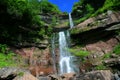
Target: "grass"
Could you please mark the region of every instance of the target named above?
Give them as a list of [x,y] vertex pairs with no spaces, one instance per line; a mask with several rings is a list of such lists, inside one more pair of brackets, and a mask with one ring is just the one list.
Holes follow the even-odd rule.
[[111,55],[110,53],[105,53],[107,54],[104,54],[102,59],[108,59],[112,56]]
[[80,50],[73,49],[69,49],[70,52],[74,54],[73,55],[80,57],[84,57],[89,55],[89,52],[88,51]]
[[9,47],[5,44],[0,44],[0,68],[7,67],[15,67],[23,65],[27,65],[23,63],[23,58],[19,55],[16,54],[9,50]]
[[117,54],[115,55],[120,55],[120,43],[114,47],[113,53]]
[[0,68],[10,66],[17,66],[17,65],[14,60],[13,57],[15,54],[13,53],[6,54],[0,53]]
[[24,72],[19,72],[17,75],[21,77],[24,75]]
[[104,70],[108,68],[102,64],[100,65],[98,65],[94,68],[97,70]]

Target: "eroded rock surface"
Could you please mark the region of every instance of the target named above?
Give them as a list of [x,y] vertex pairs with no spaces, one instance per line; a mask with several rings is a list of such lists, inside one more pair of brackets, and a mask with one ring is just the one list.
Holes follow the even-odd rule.
[[35,77],[27,70],[14,67],[7,67],[0,69],[0,80],[39,80]]
[[83,75],[80,75],[79,79],[77,80],[114,80],[113,74],[112,74],[110,70],[99,70],[97,71],[92,71],[87,73]]

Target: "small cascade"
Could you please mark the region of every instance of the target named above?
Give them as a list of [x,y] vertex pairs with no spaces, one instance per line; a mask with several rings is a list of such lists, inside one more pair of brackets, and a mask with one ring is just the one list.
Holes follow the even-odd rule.
[[70,12],[69,15],[69,16],[70,28],[73,28],[74,24],[73,23],[72,17]]
[[55,53],[55,35],[54,33],[51,41],[52,45],[51,43],[52,51],[53,63],[53,68],[56,75],[57,73],[56,69],[57,71],[56,66],[56,60],[55,56],[56,58]]
[[[75,63],[76,65],[75,61],[77,61],[75,56],[74,56],[69,52],[70,40],[70,35],[69,30],[65,30],[67,31],[62,31],[58,33],[56,33],[53,35],[52,42],[52,54],[54,62],[53,60],[54,64],[55,62],[54,66],[54,70],[60,74],[69,73],[74,72],[78,73],[79,71],[76,66]],[[58,61],[55,55],[58,55],[58,52],[57,54],[56,51],[58,51],[57,49],[58,49],[59,46],[59,54],[58,58],[59,56],[59,69],[56,64],[56,59]],[[71,18],[71,13],[69,13],[70,28],[73,28],[74,24],[73,26],[72,16]]]
[[65,32],[59,32],[59,43],[60,55],[60,59],[59,64],[60,68],[59,73],[62,74],[66,73],[75,72],[72,66],[74,65],[71,59],[72,59],[73,56],[71,54],[67,49],[68,49],[68,44],[67,39],[69,39],[70,35],[69,37],[69,33],[67,30],[67,35],[66,37]]

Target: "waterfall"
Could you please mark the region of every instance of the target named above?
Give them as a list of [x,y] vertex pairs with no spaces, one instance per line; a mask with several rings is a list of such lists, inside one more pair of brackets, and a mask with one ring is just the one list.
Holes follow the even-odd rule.
[[56,58],[55,53],[55,35],[54,33],[51,41],[52,45],[51,44],[52,49],[52,53],[53,61],[53,67],[55,74],[57,73],[56,69],[57,71],[56,66],[56,60],[55,56]]
[[[78,73],[79,71],[75,64],[77,64],[75,62],[77,61],[76,57],[75,57],[70,53],[68,47],[69,49],[70,43],[70,35],[69,30],[65,30],[67,31],[62,31],[58,33],[56,33],[54,34],[52,40],[52,53],[54,66],[54,70],[57,72],[59,72],[59,74],[69,73],[74,72]],[[56,58],[55,54],[56,56],[58,53],[55,52],[56,48],[57,50],[59,46],[59,69],[60,70],[56,69],[58,66],[55,64],[57,59],[54,58]],[[70,27],[73,28],[74,24],[73,26],[72,16],[71,18],[71,13],[69,13],[69,14]],[[56,34],[58,35],[56,36],[55,34]],[[55,45],[56,44],[58,45]]]
[[72,17],[70,12],[69,15],[69,16],[70,28],[73,28],[74,24],[73,23]]
[[70,36],[69,35],[69,31],[67,31],[67,36],[66,36],[64,31],[60,32],[59,33],[59,43],[60,55],[60,59],[59,63],[60,69],[59,73],[61,74],[66,73],[74,72],[74,70],[72,66],[75,65],[71,62],[73,61],[71,60],[73,56],[71,54],[67,49],[68,49],[68,45],[67,38],[68,40]]

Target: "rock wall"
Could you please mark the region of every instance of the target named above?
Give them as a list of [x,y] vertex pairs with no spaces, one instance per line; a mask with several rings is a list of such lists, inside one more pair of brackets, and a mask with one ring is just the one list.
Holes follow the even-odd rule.
[[22,55],[22,58],[23,64],[19,66],[26,65],[28,65],[28,68],[34,76],[39,76],[40,75],[44,76],[49,74],[53,74],[54,73],[53,64],[53,60],[51,55],[50,50],[49,48],[44,49],[40,49],[35,47],[28,47],[28,48],[14,49],[16,48],[12,49],[15,53]]
[[104,54],[108,54],[112,52],[115,46],[120,43],[120,35],[115,31],[120,30],[120,12],[115,12],[109,11],[106,13],[104,13],[95,17],[90,18],[81,23],[77,25],[72,29],[69,31],[71,31],[71,35],[72,43],[71,48],[74,48],[80,50],[82,49],[90,52],[91,54],[84,59],[88,62],[87,63],[83,63],[84,65],[85,66],[80,65],[80,69],[80,72],[84,72],[85,71],[81,71],[82,70],[88,70],[88,69],[96,66],[102,64],[102,60],[101,59]]
[[74,29],[79,29],[78,33],[81,32],[87,31],[98,28],[102,27],[106,28],[103,30],[111,30],[120,29],[120,11],[116,12],[110,11],[110,10],[106,12],[108,13],[104,13],[95,17],[90,18],[79,24],[74,27]]
[[[117,36],[116,30],[119,30],[120,28],[120,12],[115,12],[109,11],[106,13],[102,13],[104,14],[99,15],[96,17],[90,18],[79,24],[74,27],[75,28],[71,30],[71,34],[72,44],[73,47],[77,45],[82,45],[84,46],[83,49],[91,52],[92,53],[102,53],[100,54],[108,53],[112,51],[114,46],[118,44],[120,42],[119,37],[120,37],[118,34]],[[73,34],[72,31],[72,30],[75,30]],[[82,31],[77,31],[80,30]]]

